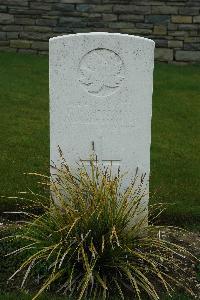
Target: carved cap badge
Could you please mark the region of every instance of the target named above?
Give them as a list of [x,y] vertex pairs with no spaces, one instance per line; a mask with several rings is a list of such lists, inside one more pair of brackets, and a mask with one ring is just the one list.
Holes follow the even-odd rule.
[[102,48],[97,48],[85,54],[81,60],[79,67],[79,81],[88,92],[94,95],[99,96],[107,96],[112,94],[117,91],[121,84],[124,79],[124,64],[122,60],[118,54],[108,49]]

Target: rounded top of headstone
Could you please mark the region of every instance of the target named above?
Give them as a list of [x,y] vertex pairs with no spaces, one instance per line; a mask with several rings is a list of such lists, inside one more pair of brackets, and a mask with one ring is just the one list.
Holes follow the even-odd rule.
[[155,43],[153,40],[146,38],[138,36],[126,34],[117,33],[101,32],[91,32],[87,33],[82,33],[72,34],[62,35],[55,37],[49,39],[50,42],[54,42],[53,41],[65,38],[80,37],[90,37],[88,36],[95,37],[100,37],[100,36],[104,37],[106,36],[111,37],[115,37],[126,38],[141,41],[147,42],[152,44],[155,45]]

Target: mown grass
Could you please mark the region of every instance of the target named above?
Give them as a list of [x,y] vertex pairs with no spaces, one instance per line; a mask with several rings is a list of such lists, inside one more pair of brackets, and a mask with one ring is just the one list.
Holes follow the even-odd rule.
[[[200,126],[200,66],[181,66],[157,64],[155,68],[154,79],[151,161],[151,180],[150,184],[151,192],[157,191],[158,201],[174,203],[169,209],[169,213],[164,215],[172,222],[195,227],[200,219],[200,158],[199,154],[200,148],[199,130]],[[9,53],[0,53],[0,63],[1,67],[0,78],[0,155],[0,195],[12,195],[19,191],[23,191],[28,187],[34,190],[38,187],[32,177],[22,175],[26,172],[37,172],[48,173],[49,169],[49,120],[48,97],[48,57],[43,57]],[[14,209],[15,201],[2,198],[0,202],[0,211]]]
[[[18,191],[23,191],[28,188],[36,189],[35,181],[29,176],[22,175],[25,173],[34,171],[47,173],[49,168],[49,126],[48,103],[48,57],[41,57],[25,55],[19,55],[7,53],[0,53],[0,64],[1,68],[0,77],[0,168],[0,195],[4,195],[9,196],[14,194]],[[0,199],[0,211],[14,209],[14,200]]]
[[189,227],[193,224],[194,220],[200,220],[200,158],[199,154],[200,148],[200,141],[199,137],[200,131],[200,85],[197,83],[200,82],[200,65],[192,66],[177,66],[160,64],[156,66],[154,77],[153,113],[152,126],[151,168],[151,191],[158,189],[158,193],[161,200],[173,204],[169,207],[168,218],[171,214],[171,220],[174,219],[180,224],[188,223]]

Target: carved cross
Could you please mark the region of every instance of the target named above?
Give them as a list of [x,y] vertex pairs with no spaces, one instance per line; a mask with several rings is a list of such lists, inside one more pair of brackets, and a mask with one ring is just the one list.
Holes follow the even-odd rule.
[[[100,142],[98,149],[98,153],[96,153],[95,143],[93,140],[91,143],[91,149],[94,154],[98,154],[97,157],[97,159],[92,159],[92,161],[103,166],[103,167],[107,167],[112,166],[118,169],[120,166],[121,159],[103,159],[102,150],[102,137],[101,137],[99,138]],[[88,166],[90,165],[91,159],[81,159],[79,160]]]

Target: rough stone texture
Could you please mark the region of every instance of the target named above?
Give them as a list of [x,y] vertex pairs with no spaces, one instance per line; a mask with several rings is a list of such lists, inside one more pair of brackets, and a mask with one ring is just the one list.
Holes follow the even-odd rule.
[[15,22],[14,20],[15,24],[20,25],[33,25],[35,24],[35,20],[30,18],[20,17],[15,17]]
[[181,50],[176,52],[176,60],[179,61],[184,61],[188,62],[186,61],[200,62],[200,51],[183,51]]
[[200,15],[196,16],[194,16],[193,21],[195,23],[199,23],[200,25]]
[[34,41],[32,44],[32,49],[41,50],[48,50],[49,48],[49,43],[47,42]]
[[[164,48],[164,50],[158,50],[157,59],[164,61],[172,62],[178,58],[177,62],[181,62],[180,53],[176,54],[178,50],[186,53],[182,62],[195,62],[194,57],[198,60],[199,52],[200,24],[200,0],[99,0],[0,0],[0,40],[5,43],[0,44],[0,50],[4,50],[18,51],[22,49],[24,53],[26,48],[14,48],[11,41],[22,40],[21,45],[25,46],[23,40],[30,41],[31,49],[27,48],[27,52],[46,54],[48,50],[46,43],[50,37],[67,34],[82,32],[117,32],[148,37],[154,40],[157,48]],[[191,50],[196,53],[193,58],[187,52]],[[35,41],[39,42],[37,44],[33,43]],[[165,51],[168,47],[170,51]]]
[[181,41],[169,40],[168,43],[168,47],[171,48],[182,48],[183,46],[183,41]]
[[166,35],[167,31],[167,27],[163,25],[155,25],[154,28],[153,34],[157,35],[161,35],[162,37],[162,35]]
[[176,16],[172,16],[172,22],[175,23],[185,24],[192,23],[192,16],[183,16],[180,15]]
[[0,5],[0,12],[7,12],[7,7],[4,5]]
[[159,24],[166,24],[170,23],[170,17],[171,19],[170,15],[149,15],[145,16],[145,21],[148,23],[152,23],[156,25]]
[[162,61],[169,62],[173,60],[173,51],[172,49],[164,48],[157,48],[155,52],[155,57],[158,61]]
[[3,24],[13,24],[14,22],[14,16],[7,13],[0,13],[0,23]]
[[200,51],[200,43],[185,43],[184,45],[184,49],[187,50],[196,50]]
[[6,33],[4,32],[0,32],[0,41],[6,40]]
[[10,47],[22,49],[29,48],[31,47],[31,42],[26,40],[11,40],[10,43]]
[[90,163],[90,155],[95,151],[99,164],[106,168],[112,164],[113,172],[117,172],[119,167],[122,172],[128,171],[126,178],[128,184],[138,167],[138,174],[146,174],[145,181],[148,185],[148,178],[150,170],[151,117],[152,104],[154,54],[154,42],[148,39],[126,35],[106,33],[92,33],[88,34],[67,35],[50,39],[49,56],[50,84],[50,143],[51,161],[59,166],[60,157],[58,150],[59,145],[70,167],[76,169],[77,163],[83,162],[87,168]]
[[157,48],[162,47],[163,48],[164,46],[164,48],[168,47],[168,40],[164,39],[154,39],[155,44]]
[[178,7],[174,6],[164,5],[160,5],[162,6],[152,6],[152,14],[165,14],[163,15],[167,14],[165,15],[172,14],[177,14],[178,12]]

